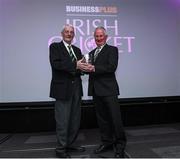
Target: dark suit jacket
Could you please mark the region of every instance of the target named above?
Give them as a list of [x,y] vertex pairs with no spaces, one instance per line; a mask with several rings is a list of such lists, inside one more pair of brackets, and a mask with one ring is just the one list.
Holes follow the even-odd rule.
[[[119,89],[118,84],[116,80],[115,73],[118,63],[118,51],[117,47],[111,46],[107,44],[102,48],[102,49],[98,56],[93,64],[95,65],[95,72],[89,74],[89,80],[88,95],[91,96],[93,95],[93,90],[97,96],[110,96],[119,95]],[[93,60],[95,49],[89,53]]]
[[[59,43],[52,43],[50,46],[50,62],[52,70],[52,77],[50,89],[50,97],[57,99],[68,99],[71,95],[74,82],[75,78],[78,78],[80,81],[81,87],[80,85],[81,91],[81,96],[82,94],[82,84],[80,76],[81,74],[80,70],[77,70],[76,67],[76,62],[72,62],[71,58],[63,42],[62,41]],[[82,58],[81,50],[75,46],[72,45],[72,47],[76,56],[78,60]]]

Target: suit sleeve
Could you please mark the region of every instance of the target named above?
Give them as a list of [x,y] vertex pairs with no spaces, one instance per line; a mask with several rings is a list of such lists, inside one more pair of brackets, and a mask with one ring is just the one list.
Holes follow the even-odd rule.
[[69,60],[60,54],[59,50],[57,45],[53,43],[54,44],[51,44],[49,49],[50,55],[50,61],[52,68],[56,70],[68,72],[72,74],[73,73],[76,71],[76,63],[74,63]]
[[107,63],[105,64],[96,64],[95,67],[95,72],[92,74],[96,75],[101,74],[114,73],[116,70],[118,63],[118,49],[115,47],[114,47],[108,50],[108,56],[106,57]]

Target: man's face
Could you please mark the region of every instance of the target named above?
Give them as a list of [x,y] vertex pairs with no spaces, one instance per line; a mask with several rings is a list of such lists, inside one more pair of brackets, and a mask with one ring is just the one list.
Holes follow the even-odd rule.
[[97,29],[94,34],[95,41],[97,46],[101,46],[105,44],[107,39],[107,34],[106,36],[104,30],[100,29]]
[[74,37],[74,31],[73,27],[69,26],[66,26],[62,33],[63,40],[69,44],[71,44],[72,41]]

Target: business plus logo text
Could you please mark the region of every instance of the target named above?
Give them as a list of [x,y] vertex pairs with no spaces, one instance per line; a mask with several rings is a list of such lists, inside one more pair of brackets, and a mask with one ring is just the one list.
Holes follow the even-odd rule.
[[108,13],[112,14],[116,14],[118,12],[117,7],[111,6],[71,6],[67,5],[66,8],[66,13],[103,13],[110,14]]

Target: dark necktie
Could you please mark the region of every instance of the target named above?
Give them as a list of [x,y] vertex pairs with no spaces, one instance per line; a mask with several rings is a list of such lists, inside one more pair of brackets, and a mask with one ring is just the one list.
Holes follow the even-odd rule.
[[101,47],[97,47],[97,48],[94,54],[94,61],[95,61],[100,51]]
[[68,48],[69,50],[69,54],[73,62],[74,61],[76,60],[73,54],[71,46],[69,44]]

